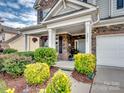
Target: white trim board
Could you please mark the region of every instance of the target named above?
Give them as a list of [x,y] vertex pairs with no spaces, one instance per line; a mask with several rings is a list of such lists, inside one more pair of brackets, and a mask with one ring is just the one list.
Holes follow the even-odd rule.
[[25,34],[35,34],[43,32],[47,32],[47,29],[43,28],[39,29],[31,30],[24,32],[21,33]]
[[[69,2],[73,4],[78,6],[82,6],[82,8],[86,7],[87,9],[86,10],[93,9],[93,10],[96,9],[94,10],[98,9],[94,6],[80,1],[76,0],[66,0],[65,3],[68,3]],[[51,10],[43,20],[43,23],[48,19],[51,17],[52,17],[53,14],[54,16],[55,11],[59,9],[57,8],[61,8],[59,7],[64,6],[63,4],[63,0],[59,0],[58,2]],[[84,10],[84,11],[85,11],[85,10]]]
[[67,20],[54,23],[47,25],[47,28],[57,28],[67,26],[76,24],[81,23],[83,26],[83,22],[90,21],[91,21],[91,16],[89,15],[87,16],[85,16],[72,19]]

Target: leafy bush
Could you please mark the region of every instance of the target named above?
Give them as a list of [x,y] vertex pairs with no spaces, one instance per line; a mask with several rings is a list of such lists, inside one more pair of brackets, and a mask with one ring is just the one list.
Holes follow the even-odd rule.
[[78,53],[80,54],[75,55],[75,68],[78,72],[82,74],[89,75],[93,73],[96,67],[96,57],[92,54],[84,54]]
[[25,71],[24,70],[24,75],[26,79],[26,81],[30,84],[41,84],[45,81],[50,77],[50,69],[48,65],[44,63],[34,63],[36,64],[31,64],[27,65]]
[[48,85],[46,89],[46,93],[71,93],[71,85],[69,77],[64,73],[61,71],[57,71],[59,72],[56,72],[52,79],[52,80]]
[[17,51],[17,50],[10,48],[3,50],[3,54],[7,54],[16,53]]
[[27,51],[25,52],[18,52],[17,54],[21,56],[31,57],[34,61],[34,52],[32,51]]
[[26,65],[31,63],[32,61],[30,57],[19,56],[14,54],[9,55],[7,54],[5,55],[0,55],[0,60],[2,60],[1,67],[2,65],[1,71],[3,71],[9,73],[9,74],[17,76],[23,74],[24,70],[26,67]]
[[40,48],[36,49],[36,50],[34,54],[35,59],[37,62],[46,63],[50,66],[54,65],[57,61],[57,53],[55,49],[51,48]]

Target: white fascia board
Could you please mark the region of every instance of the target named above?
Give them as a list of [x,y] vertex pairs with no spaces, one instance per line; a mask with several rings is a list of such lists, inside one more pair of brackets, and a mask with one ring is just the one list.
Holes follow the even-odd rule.
[[63,0],[59,0],[56,5],[52,8],[48,14],[43,20],[42,22],[44,22],[54,11],[62,1]]
[[91,15],[89,15],[85,16],[76,18],[74,18],[67,20],[54,23],[46,25],[48,26],[46,27],[52,29],[53,28],[57,28],[61,27],[68,26],[76,24],[81,24],[82,23],[83,25],[83,22],[89,21],[93,22],[92,21]]
[[46,28],[43,28],[39,29],[31,30],[23,32],[21,33],[23,34],[35,34],[45,32],[47,32],[47,29]]
[[57,15],[63,8],[65,6],[61,6],[58,10],[56,10],[55,14],[53,16]]
[[60,17],[46,21],[40,23],[43,24],[47,24],[58,21],[69,18],[74,18],[72,17],[77,16],[82,15],[82,16],[94,11],[96,11],[96,8],[91,8],[93,9],[84,10],[86,11],[83,10],[72,14]]

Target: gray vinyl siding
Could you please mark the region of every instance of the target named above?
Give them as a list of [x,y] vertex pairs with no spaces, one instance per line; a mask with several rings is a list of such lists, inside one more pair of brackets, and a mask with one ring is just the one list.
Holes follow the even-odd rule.
[[109,5],[109,0],[97,0],[96,3],[99,8],[100,16],[101,19],[106,18],[110,17],[109,16],[109,8],[110,10]]
[[[112,3],[111,8],[111,15],[112,17],[124,15],[124,8],[120,9],[117,9],[117,0],[111,0],[111,5]],[[104,1],[105,0],[103,0],[103,1]]]

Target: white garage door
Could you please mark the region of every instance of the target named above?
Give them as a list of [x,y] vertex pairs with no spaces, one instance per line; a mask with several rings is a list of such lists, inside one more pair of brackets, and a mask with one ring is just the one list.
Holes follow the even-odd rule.
[[120,67],[124,67],[124,35],[108,35],[110,36],[106,35],[108,36],[98,36],[97,39],[97,44],[96,48],[97,52],[96,50],[97,58],[97,64],[100,65],[115,66]]

